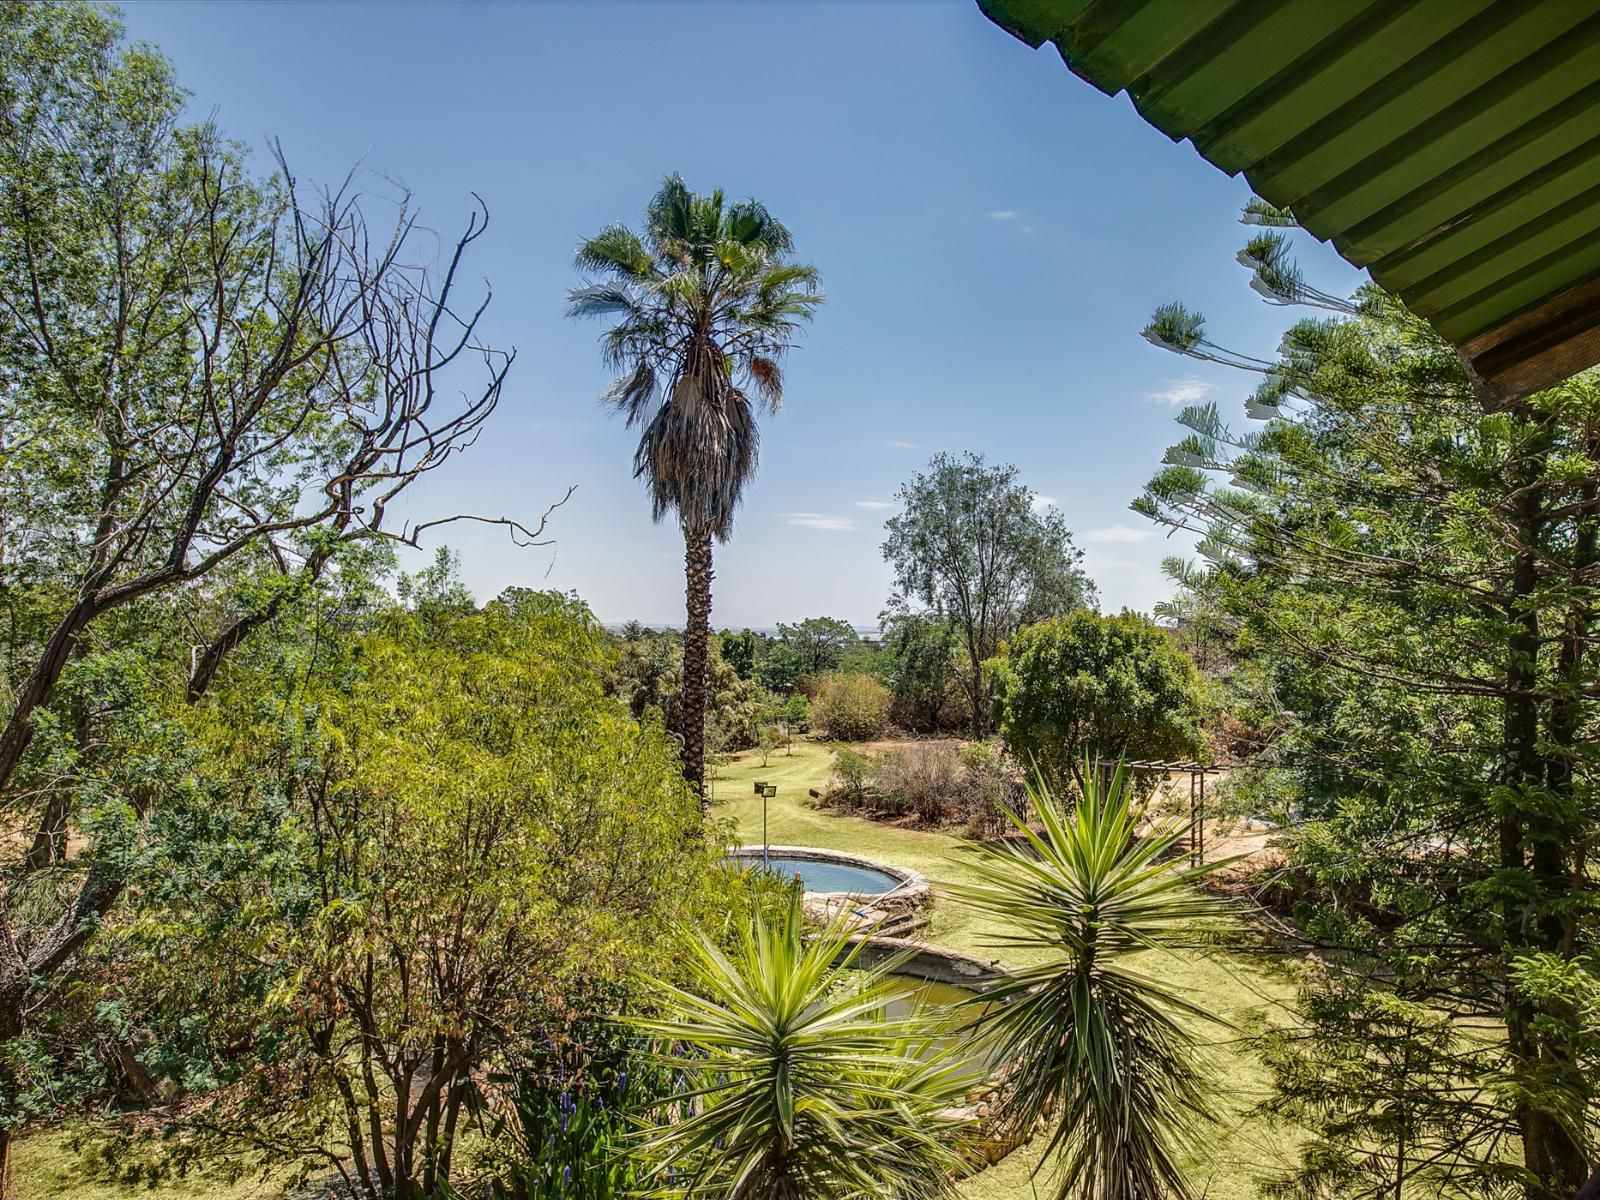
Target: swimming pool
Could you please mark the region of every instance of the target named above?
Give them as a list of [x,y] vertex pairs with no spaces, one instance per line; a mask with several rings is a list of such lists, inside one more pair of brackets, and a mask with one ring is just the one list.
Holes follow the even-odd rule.
[[872,867],[773,853],[764,860],[754,855],[744,860],[759,865],[785,879],[800,875],[804,891],[820,893],[838,892],[862,895],[880,895],[899,887],[903,881],[890,873]]

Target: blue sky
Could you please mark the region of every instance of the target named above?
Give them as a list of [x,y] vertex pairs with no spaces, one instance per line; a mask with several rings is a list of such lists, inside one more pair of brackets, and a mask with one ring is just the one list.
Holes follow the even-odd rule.
[[[1236,216],[1249,191],[1141,122],[1125,97],[1107,98],[1069,74],[1051,49],[1033,52],[986,21],[972,3],[576,3],[144,2],[123,11],[131,34],[157,44],[175,63],[196,110],[257,149],[277,136],[302,179],[335,181],[357,162],[410,188],[428,226],[449,236],[482,194],[493,220],[469,267],[495,288],[484,334],[519,355],[491,431],[415,494],[417,510],[493,512],[529,518],[574,484],[576,493],[553,520],[553,549],[517,549],[489,528],[457,527],[445,533],[480,598],[513,583],[578,591],[604,620],[682,621],[681,543],[675,527],[654,525],[630,467],[634,438],[594,402],[608,382],[596,356],[596,328],[563,319],[576,243],[612,220],[635,222],[661,176],[679,171],[692,188],[758,196],[794,231],[799,254],[821,269],[829,299],[786,370],[787,408],[765,426],[761,473],[748,491],[733,543],[719,550],[714,623],[761,626],[823,613],[871,626],[891,587],[878,550],[896,487],[938,450],[971,450],[1017,464],[1026,482],[1066,514],[1108,608],[1148,608],[1166,594],[1159,559],[1185,550],[1126,509],[1178,433],[1172,419],[1183,402],[1210,395],[1235,417],[1252,380],[1152,348],[1138,334],[1155,305],[1177,298],[1206,313],[1214,341],[1266,353],[1296,314],[1263,304],[1232,257],[1247,235]],[[1327,248],[1302,237],[1301,260],[1314,284],[1347,292],[1360,278]],[[394,190],[371,174],[375,195]]]

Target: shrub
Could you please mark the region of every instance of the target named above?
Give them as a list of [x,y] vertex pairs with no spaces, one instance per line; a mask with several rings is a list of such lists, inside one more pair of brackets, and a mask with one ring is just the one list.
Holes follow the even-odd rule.
[[874,775],[874,789],[889,808],[898,813],[915,812],[921,822],[932,825],[942,824],[958,806],[965,782],[961,753],[949,742],[932,742],[913,745],[884,756]]
[[835,783],[829,794],[829,799],[859,805],[866,799],[869,779],[874,771],[875,763],[873,759],[844,746],[836,747],[836,760],[834,769]]
[[865,740],[882,733],[887,724],[892,697],[886,686],[869,676],[857,674],[831,673],[822,677],[811,710],[811,722],[814,728],[829,738],[845,741]]
[[960,809],[966,821],[968,835],[974,837],[992,837],[1007,829],[1005,809],[1017,810],[1023,790],[1011,771],[1009,761],[994,744],[983,742],[969,742],[962,747],[960,756],[965,772],[960,797]]
[[1136,613],[1104,616],[1085,610],[1023,629],[1011,641],[1005,654],[985,665],[992,682],[997,724],[1007,747],[1020,763],[1035,765],[1047,778],[1059,783],[1076,779],[1086,757],[1190,758],[1201,749],[1202,687],[1197,671],[1167,633]]

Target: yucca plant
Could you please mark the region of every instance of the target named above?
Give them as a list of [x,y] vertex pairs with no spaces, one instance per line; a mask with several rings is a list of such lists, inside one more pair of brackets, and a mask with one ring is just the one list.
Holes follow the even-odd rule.
[[1140,951],[1168,951],[1194,938],[1196,923],[1220,914],[1223,904],[1193,887],[1193,877],[1208,868],[1182,869],[1167,860],[1181,833],[1175,822],[1156,823],[1141,832],[1127,774],[1119,767],[1108,783],[1086,767],[1081,797],[1068,813],[1055,801],[1042,779],[1029,790],[1024,813],[1006,812],[1020,838],[975,846],[973,868],[979,882],[951,889],[965,902],[1005,926],[994,946],[1049,955],[1046,961],[1014,973],[987,994],[977,1027],[991,1040],[1005,1073],[1001,1099],[1007,1115],[1026,1129],[1048,1114],[1057,1120],[1040,1165],[1052,1164],[1057,1200],[1150,1200],[1191,1195],[1178,1164],[1202,1123],[1212,1116],[1196,1065],[1198,1042],[1182,1022],[1210,1016],[1128,960]]
[[718,1200],[932,1200],[953,1195],[951,1173],[958,1164],[957,1124],[946,1112],[969,1080],[930,1051],[941,1025],[918,1012],[900,1020],[886,1018],[896,958],[868,967],[860,961],[864,943],[852,940],[843,922],[807,938],[798,897],[783,916],[757,918],[729,954],[705,936],[691,939],[689,988],[652,980],[665,1010],[661,1016],[632,1022],[655,1040],[659,1057],[682,1074],[676,1098],[640,1135],[636,1152],[654,1166],[661,1195]]

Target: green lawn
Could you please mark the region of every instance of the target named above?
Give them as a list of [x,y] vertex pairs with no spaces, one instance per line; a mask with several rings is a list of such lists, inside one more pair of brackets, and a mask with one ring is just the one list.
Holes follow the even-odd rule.
[[[757,778],[777,785],[778,795],[768,803],[769,841],[775,844],[810,845],[844,851],[919,870],[937,885],[968,879],[961,836],[895,827],[814,808],[807,789],[825,786],[833,757],[824,746],[800,742],[791,755],[775,752],[764,769],[756,753],[743,754],[720,770],[714,786],[715,814],[734,820],[740,838],[747,843],[761,842],[762,804],[751,788]],[[1259,1175],[1290,1164],[1294,1141],[1285,1131],[1248,1117],[1248,1110],[1268,1093],[1269,1080],[1262,1064],[1234,1043],[1238,1033],[1214,1026],[1201,1031],[1210,1044],[1207,1054],[1224,1123],[1207,1136],[1205,1149],[1193,1163],[1194,1190],[1212,1200],[1252,1200],[1260,1195]],[[1250,957],[1214,951],[1152,956],[1141,965],[1170,985],[1186,990],[1200,1005],[1242,1031],[1270,1017],[1292,998],[1292,986],[1282,973]],[[951,897],[936,894],[931,925],[919,935],[936,944],[996,960],[999,954],[988,942],[993,926],[963,910]],[[1028,1177],[1037,1155],[1025,1150],[971,1180],[962,1191],[969,1200],[1032,1198]]]
[[283,1185],[252,1177],[232,1183],[203,1173],[166,1181],[154,1188],[142,1184],[122,1183],[101,1177],[90,1177],[85,1171],[83,1158],[71,1145],[74,1127],[60,1126],[24,1137],[12,1150],[12,1181],[15,1186],[15,1200],[191,1200],[280,1200]]

